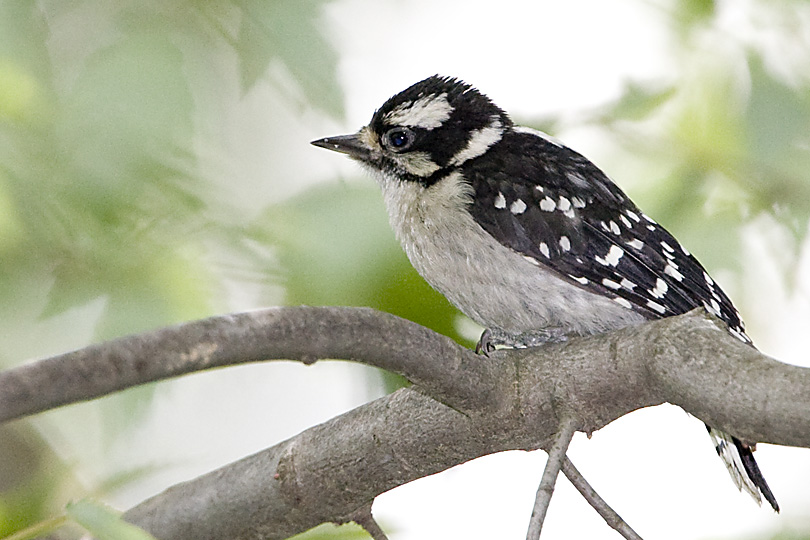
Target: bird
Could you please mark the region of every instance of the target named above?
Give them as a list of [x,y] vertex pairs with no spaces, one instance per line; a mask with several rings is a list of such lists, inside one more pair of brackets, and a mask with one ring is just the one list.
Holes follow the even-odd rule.
[[[513,123],[509,115],[476,88],[457,78],[433,75],[394,95],[375,111],[369,123],[353,134],[317,139],[311,144],[347,155],[370,172],[380,187],[392,227],[412,265],[425,280],[465,314],[485,329],[475,350],[486,354],[496,347],[519,348],[597,334],[702,308],[726,323],[729,333],[753,347],[737,308],[695,257],[663,227],[647,215],[596,165],[549,134]],[[731,434],[707,425],[713,444],[738,489],[751,495],[760,506],[763,497],[777,513],[780,508],[752,453],[754,447]]]

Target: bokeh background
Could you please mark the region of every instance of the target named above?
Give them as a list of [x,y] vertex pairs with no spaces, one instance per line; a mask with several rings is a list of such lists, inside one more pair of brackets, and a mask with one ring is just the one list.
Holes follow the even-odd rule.
[[[810,366],[810,267],[807,236],[810,213],[810,3],[802,0],[574,0],[569,2],[446,0],[236,0],[198,1],[0,0],[0,366],[7,367],[122,335],[215,314],[273,305],[367,305],[413,319],[470,346],[481,332],[428,287],[411,268],[392,235],[377,187],[348,159],[308,145],[315,138],[354,131],[391,95],[434,72],[461,77],[488,94],[520,123],[546,130],[595,161],[650,215],[670,229],[704,264],[738,305],[759,348],[786,362]],[[91,496],[123,510],[167,487],[259,450],[394,389],[401,381],[372,369],[343,362],[321,362],[309,368],[288,362],[230,368],[151,385],[0,427],[0,536],[60,513],[67,500]],[[700,422],[669,405],[630,414],[588,438],[576,436],[569,455],[595,487],[643,537],[662,539],[810,538],[810,451],[761,445],[756,457],[784,510],[778,517],[734,489]],[[386,493],[375,501],[375,513],[393,540],[445,538],[523,539],[545,454],[513,452],[480,459]],[[549,510],[544,538],[618,538],[562,479]],[[364,538],[354,527],[318,527],[305,538]]]

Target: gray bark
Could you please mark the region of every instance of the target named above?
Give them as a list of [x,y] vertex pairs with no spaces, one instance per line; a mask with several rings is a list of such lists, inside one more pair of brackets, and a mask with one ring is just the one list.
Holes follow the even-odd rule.
[[494,352],[488,358],[475,355],[444,338],[403,319],[361,308],[281,308],[213,318],[105,343],[0,373],[0,418],[11,419],[75,401],[97,397],[125,387],[216,366],[272,359],[296,359],[309,362],[322,358],[346,358],[402,374],[416,384],[365,405],[304,432],[273,447],[165,491],[126,512],[125,518],[164,540],[196,539],[282,539],[326,521],[342,522],[360,514],[378,493],[486,454],[513,449],[547,448],[563,418],[576,418],[578,429],[589,433],[638,408],[670,401],[707,423],[748,441],[810,447],[810,369],[787,365],[767,357],[728,334],[718,320],[696,312],[606,334],[533,349]]

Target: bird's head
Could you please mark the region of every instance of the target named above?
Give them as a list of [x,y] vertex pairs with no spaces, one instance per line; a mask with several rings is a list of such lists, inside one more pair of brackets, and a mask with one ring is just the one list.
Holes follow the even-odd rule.
[[376,171],[405,180],[428,184],[446,171],[483,154],[502,137],[504,131],[511,126],[511,121],[505,112],[473,87],[457,79],[435,75],[417,83],[387,100],[374,114],[370,123],[355,134],[325,138],[313,141],[314,145],[346,154]]

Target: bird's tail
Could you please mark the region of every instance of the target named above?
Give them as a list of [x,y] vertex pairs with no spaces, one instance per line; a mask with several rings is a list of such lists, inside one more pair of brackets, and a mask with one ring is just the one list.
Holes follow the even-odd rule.
[[735,437],[707,425],[708,430],[714,444],[717,453],[724,463],[738,489],[743,490],[752,496],[759,505],[763,496],[775,511],[779,513],[779,506],[775,498],[763,476],[754,458],[751,447],[743,443]]

